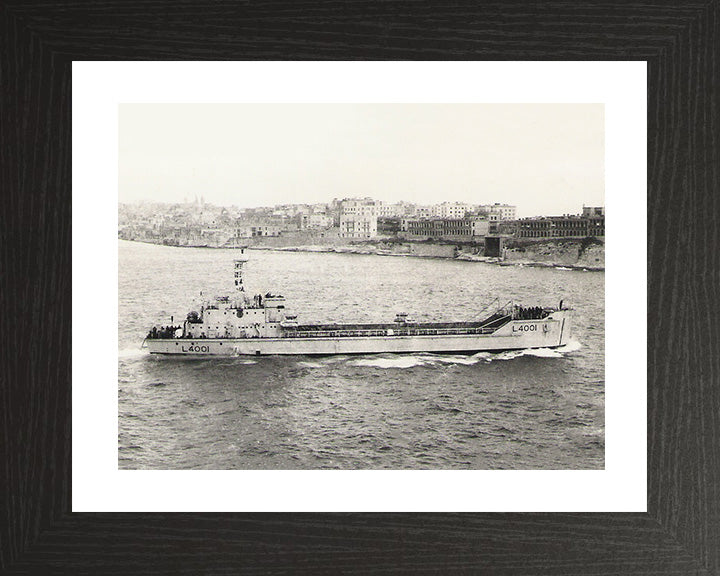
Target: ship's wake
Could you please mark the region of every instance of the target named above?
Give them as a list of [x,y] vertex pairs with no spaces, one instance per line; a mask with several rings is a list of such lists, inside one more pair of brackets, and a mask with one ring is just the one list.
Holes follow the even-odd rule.
[[[580,349],[582,345],[577,341],[571,341],[567,345],[557,348],[539,348],[500,352],[481,352],[471,355],[413,354],[386,354],[367,356],[356,358],[345,356],[340,359],[351,366],[368,367],[383,369],[405,369],[423,366],[462,365],[473,365],[477,364],[511,360],[525,356],[541,358],[562,358]],[[315,362],[303,361],[299,364],[307,368],[323,368],[338,362],[339,358],[331,358]]]
[[394,355],[390,356],[383,356],[363,358],[349,361],[349,364],[353,366],[370,367],[385,369],[394,368],[410,368],[429,364],[432,362],[422,356],[410,355]]

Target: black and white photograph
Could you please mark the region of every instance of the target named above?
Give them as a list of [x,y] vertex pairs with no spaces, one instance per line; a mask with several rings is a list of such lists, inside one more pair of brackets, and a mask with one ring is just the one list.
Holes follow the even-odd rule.
[[717,39],[720,32],[720,2],[650,3],[179,3],[31,3],[9,0],[0,7],[0,76],[1,298],[7,336],[0,373],[0,509],[0,574],[589,574],[720,574],[720,397],[717,317],[719,148]]
[[605,463],[605,109],[601,104],[164,104],[119,104],[118,307],[118,465],[119,469],[366,470],[604,470]]

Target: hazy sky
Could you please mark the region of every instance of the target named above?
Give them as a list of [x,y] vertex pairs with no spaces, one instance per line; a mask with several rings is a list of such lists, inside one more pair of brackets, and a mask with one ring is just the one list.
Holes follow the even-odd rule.
[[122,104],[119,111],[119,202],[153,201],[180,202],[202,196],[211,204],[250,207],[289,203],[329,202],[334,197],[368,196],[388,202],[406,200],[425,205],[454,200],[477,204],[497,202],[517,205],[519,216],[578,213],[584,205],[604,205],[604,105],[598,104]]

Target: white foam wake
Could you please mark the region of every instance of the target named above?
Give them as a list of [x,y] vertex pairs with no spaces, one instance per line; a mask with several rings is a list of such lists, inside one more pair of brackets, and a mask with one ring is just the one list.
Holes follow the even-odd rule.
[[355,366],[372,367],[384,369],[395,368],[408,368],[429,364],[424,358],[410,355],[400,355],[388,358],[384,357],[376,358],[364,358],[350,361],[349,364]]
[[[580,342],[572,340],[567,345],[557,348],[540,348],[509,351],[496,353],[492,352],[480,352],[470,356],[460,355],[435,355],[431,354],[409,355],[397,355],[374,357],[366,357],[358,359],[349,360],[348,364],[354,366],[371,367],[383,369],[399,369],[426,366],[451,365],[455,364],[464,365],[474,365],[480,362],[486,362],[510,360],[524,356],[531,356],[541,358],[561,358],[569,353],[579,350],[582,346]],[[301,365],[309,367],[322,367],[328,364],[319,365],[309,362],[300,362]]]
[[563,357],[563,354],[554,349],[544,348],[537,349],[532,349],[524,351],[524,355],[546,358],[559,358]]
[[582,348],[582,344],[576,340],[572,340],[567,344],[556,349],[556,350],[564,354],[565,353],[574,352]]
[[322,364],[317,362],[301,361],[297,363],[299,364],[297,365],[308,368],[322,368],[325,366]]
[[436,362],[447,364],[473,365],[485,358],[474,355],[472,356],[441,356],[431,357],[430,360]]
[[568,344],[557,348],[539,348],[511,351],[494,354],[489,355],[486,359],[487,361],[498,360],[511,360],[523,356],[531,356],[543,358],[561,358],[570,353],[579,350],[582,346],[580,342],[572,339]]

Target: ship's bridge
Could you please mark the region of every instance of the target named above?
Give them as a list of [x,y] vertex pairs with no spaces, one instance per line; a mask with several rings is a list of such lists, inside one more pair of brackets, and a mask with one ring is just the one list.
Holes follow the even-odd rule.
[[268,293],[265,296],[262,302],[266,308],[285,308],[285,298],[280,295],[272,295]]

